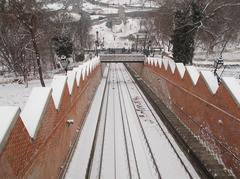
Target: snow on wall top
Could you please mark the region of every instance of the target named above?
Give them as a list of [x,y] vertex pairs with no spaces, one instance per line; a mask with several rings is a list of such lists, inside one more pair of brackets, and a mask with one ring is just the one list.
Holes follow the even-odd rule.
[[179,73],[181,78],[183,78],[183,77],[185,73],[186,69],[183,63],[176,63],[176,67]]
[[158,59],[154,59],[154,66],[157,66],[158,64]]
[[81,65],[78,67],[73,69],[73,71],[77,72],[76,73],[76,76],[77,86],[81,85],[80,84],[81,77],[82,73],[82,66]]
[[44,87],[34,87],[32,91],[28,100],[24,108],[24,109],[20,115],[23,122],[29,134],[32,138],[35,138],[37,131],[38,130],[40,121],[43,115],[47,104],[51,94],[52,90],[52,88]]
[[59,109],[64,88],[66,84],[67,78],[66,76],[55,75],[53,78],[52,85],[51,83],[52,91],[52,95],[53,99],[56,109]]
[[163,64],[166,71],[168,67],[169,59],[168,58],[163,58]]
[[81,65],[81,73],[83,80],[85,79],[86,71],[86,64],[82,64],[84,65]]
[[240,85],[235,78],[231,77],[224,77],[223,76],[222,81],[225,86],[229,91],[231,95],[237,104],[239,108],[240,106]]
[[197,67],[191,66],[186,66],[187,72],[188,72],[193,84],[196,85],[199,77],[200,75],[200,74],[196,68]]
[[68,71],[67,76],[67,80],[70,96],[72,94],[74,83],[76,76],[76,71],[74,70],[70,71]]
[[215,94],[216,93],[219,86],[218,84],[218,80],[217,79],[215,75],[214,77],[214,74],[210,71],[202,71],[200,72],[204,80],[212,94]]
[[[196,85],[200,76],[200,74],[202,78],[206,84],[209,90],[213,95],[216,94],[219,87],[218,81],[217,79],[212,72],[208,71],[201,71],[199,72],[196,67],[192,66],[186,66],[185,67],[183,63],[176,63],[172,60],[168,58],[158,59],[160,58],[147,58],[146,63],[150,65],[155,65],[155,61],[157,61],[159,65],[160,68],[165,68],[163,69],[167,70],[168,66],[170,67],[172,72],[175,71],[175,67],[176,68],[180,75],[181,79],[183,79],[185,72],[186,71],[187,71],[194,86]],[[222,80],[223,84],[229,92],[230,94],[233,98],[238,106],[239,108],[240,106],[240,84],[235,78],[231,77],[223,77]],[[163,65],[165,67],[162,67],[162,63]]]
[[159,67],[161,68],[162,66],[162,59],[158,58],[160,59],[157,59]]
[[86,62],[78,68],[74,68],[73,70],[68,72],[67,76],[55,75],[52,82],[51,87],[37,87],[33,88],[26,104],[22,112],[20,113],[20,107],[10,107],[8,106],[0,107],[0,151],[4,147],[5,143],[17,120],[20,114],[22,121],[26,128],[28,132],[30,137],[35,138],[48,103],[51,96],[52,95],[53,100],[57,110],[60,104],[65,85],[67,84],[71,95],[72,94],[75,78],[78,80],[78,85],[80,82],[81,74],[85,75],[87,69],[90,72],[100,63],[99,58],[93,58],[93,60]]
[[172,73],[174,73],[176,66],[175,62],[171,59],[169,59],[169,65]]
[[20,108],[19,107],[5,106],[1,106],[0,109],[0,115],[1,113],[0,120],[0,153],[3,148],[7,140],[14,125],[18,118],[20,112]]

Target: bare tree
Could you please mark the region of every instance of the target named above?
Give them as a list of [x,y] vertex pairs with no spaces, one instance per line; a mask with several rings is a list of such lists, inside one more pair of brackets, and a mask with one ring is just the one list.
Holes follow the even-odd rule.
[[[239,0],[231,0],[231,3],[227,0],[205,0],[201,1],[191,0],[159,0],[160,6],[159,11],[155,14],[155,24],[160,33],[165,35],[173,39],[174,31],[182,30],[181,35],[192,33],[195,42],[199,41],[206,46],[212,49],[215,46],[220,45],[224,47],[226,42],[233,42],[238,39],[239,32],[240,28],[238,24],[239,24],[240,20],[240,5]],[[181,25],[176,23],[176,13],[180,12],[185,12],[185,22]]]
[[0,57],[2,60],[2,65],[6,66],[9,70],[14,72],[16,75],[20,75],[23,76],[25,82],[27,87],[28,81],[28,74],[31,69],[32,62],[29,58],[28,53],[28,49],[31,48],[31,40],[28,34],[24,32],[24,30],[20,23],[19,24],[17,20],[12,14],[6,13],[2,11],[0,15],[1,24],[0,25]]
[[10,3],[10,8],[12,9],[12,13],[15,15],[18,20],[29,34],[31,38],[33,49],[35,53],[37,66],[38,71],[40,80],[42,86],[45,87],[42,70],[41,64],[41,60],[40,51],[38,47],[37,40],[37,35],[39,26],[40,18],[41,18],[43,13],[39,7],[39,4],[34,0],[19,1],[15,0],[10,0],[9,5]]

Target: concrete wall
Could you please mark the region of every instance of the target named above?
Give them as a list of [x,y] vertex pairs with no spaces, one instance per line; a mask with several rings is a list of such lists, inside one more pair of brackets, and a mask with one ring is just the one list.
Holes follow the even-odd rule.
[[[51,94],[46,104],[41,116],[38,126],[39,126],[34,137],[30,136],[28,127],[24,123],[24,118],[23,120],[19,114],[19,110],[15,116],[16,119],[13,125],[7,131],[4,137],[4,142],[1,143],[0,158],[0,178],[32,178],[36,179],[51,178],[57,178],[60,173],[68,155],[72,147],[74,141],[84,122],[84,119],[96,90],[101,79],[102,70],[98,60],[94,65],[85,65],[86,70],[78,71],[81,69],[75,69],[71,90],[73,91],[69,91],[69,83],[65,83],[60,96],[60,103],[57,109]],[[74,119],[74,123],[72,125],[68,126],[66,122],[69,119]],[[0,115],[1,120],[5,120]],[[76,73],[80,72],[79,75]],[[53,89],[53,94],[55,89]]]
[[213,75],[208,73],[202,72],[199,73],[196,69],[192,70],[193,67],[184,67],[183,64],[175,64],[172,60],[164,59],[148,59],[145,64],[129,64],[130,67],[136,71],[151,88],[155,93],[179,118],[186,126],[190,128],[193,133],[201,138],[206,144],[212,150],[216,153],[220,160],[222,160],[227,168],[232,170],[237,177],[240,177],[240,115],[239,101],[240,87],[233,78],[228,78],[222,79],[222,83],[218,86]]

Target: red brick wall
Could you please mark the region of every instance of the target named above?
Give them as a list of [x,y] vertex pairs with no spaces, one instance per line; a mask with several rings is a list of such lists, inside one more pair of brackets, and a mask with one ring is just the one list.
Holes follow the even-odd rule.
[[[47,105],[46,110],[42,118],[39,130],[36,139],[32,139],[29,135],[20,117],[17,121],[11,133],[5,146],[0,154],[0,178],[39,178],[43,179],[57,178],[65,161],[67,156],[70,151],[75,138],[84,121],[85,116],[88,110],[97,87],[101,79],[101,67],[99,64],[98,67],[94,69],[92,73],[87,76],[85,80],[81,79],[79,88],[75,80],[74,84],[72,96],[69,95],[68,85],[65,86],[59,110],[56,110],[52,97],[50,99]],[[67,119],[74,119],[74,124],[68,127],[66,123]]]
[[240,177],[240,133],[240,109],[237,105],[224,85],[221,84],[215,95],[210,92],[201,75],[199,78],[196,86],[193,85],[189,75],[186,71],[182,80],[177,70],[176,69],[174,75],[168,67],[167,72],[163,67],[161,68],[145,64],[146,65],[138,64],[131,64],[130,66],[135,70],[162,100],[179,118],[183,123],[187,126],[208,145],[211,149],[215,151],[229,169],[232,169],[236,176]]

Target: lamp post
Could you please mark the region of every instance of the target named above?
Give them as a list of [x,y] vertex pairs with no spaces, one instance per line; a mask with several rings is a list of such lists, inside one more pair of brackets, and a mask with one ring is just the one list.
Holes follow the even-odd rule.
[[96,31],[96,35],[95,46],[96,50],[95,48],[95,55],[98,56],[98,48],[99,44],[98,39],[98,33],[100,32]]
[[[220,83],[221,76],[222,74],[219,76],[217,72],[224,64],[224,62],[222,56],[220,56],[220,57],[215,60],[214,61],[214,65],[213,63],[214,69],[214,74],[217,78],[218,82]],[[225,69],[226,66],[225,66],[222,72],[223,73]]]

